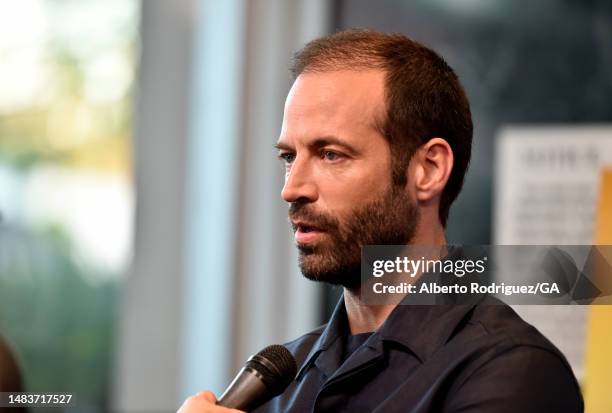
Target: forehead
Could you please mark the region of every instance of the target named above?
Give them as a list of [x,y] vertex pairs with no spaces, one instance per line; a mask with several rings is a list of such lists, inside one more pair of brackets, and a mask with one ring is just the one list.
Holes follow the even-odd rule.
[[385,76],[382,70],[347,71],[316,73],[304,73],[298,76],[292,87],[286,100],[281,139],[314,138],[327,135],[349,138],[358,138],[376,131],[376,127],[385,110],[384,95]]

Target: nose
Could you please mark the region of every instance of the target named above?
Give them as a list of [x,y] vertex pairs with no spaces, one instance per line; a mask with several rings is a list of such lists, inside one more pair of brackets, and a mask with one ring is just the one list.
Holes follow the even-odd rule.
[[303,202],[313,202],[317,200],[318,196],[317,187],[312,175],[312,172],[306,160],[302,160],[296,158],[287,172],[285,176],[285,183],[281,195],[283,200],[289,203],[300,201]]

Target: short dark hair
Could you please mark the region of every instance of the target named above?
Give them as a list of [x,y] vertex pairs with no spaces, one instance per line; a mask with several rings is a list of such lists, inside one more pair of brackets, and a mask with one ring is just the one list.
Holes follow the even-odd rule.
[[382,33],[363,29],[351,29],[311,41],[301,50],[295,54],[291,71],[295,79],[302,73],[347,70],[383,69],[386,74],[385,86],[386,116],[378,125],[382,133],[389,142],[392,152],[392,178],[394,184],[404,186],[406,182],[406,167],[417,148],[435,136],[445,139],[453,151],[454,163],[449,179],[441,197],[439,215],[442,226],[446,224],[451,204],[458,197],[470,159],[473,127],[469,104],[466,94],[455,73],[436,52],[401,34]]

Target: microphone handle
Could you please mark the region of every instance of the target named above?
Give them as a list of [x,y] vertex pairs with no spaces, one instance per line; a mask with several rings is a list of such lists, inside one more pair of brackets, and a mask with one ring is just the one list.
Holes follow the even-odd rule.
[[269,391],[263,382],[261,374],[255,370],[249,367],[243,367],[222,395],[218,399],[217,404],[224,407],[241,410],[248,412],[262,404],[269,398]]

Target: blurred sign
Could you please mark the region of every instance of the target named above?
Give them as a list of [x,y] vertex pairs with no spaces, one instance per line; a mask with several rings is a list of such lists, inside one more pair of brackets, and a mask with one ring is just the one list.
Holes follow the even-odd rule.
[[[599,191],[601,169],[607,165],[612,165],[612,127],[512,127],[502,130],[498,138],[496,152],[494,244],[503,245],[561,245],[593,243],[595,215]],[[566,355],[579,380],[583,379],[587,307],[539,306],[514,306],[515,310],[527,321],[534,325]]]
[[[612,346],[612,308],[605,306],[594,306],[589,309],[589,322],[586,359],[584,395],[587,413],[598,413],[609,412],[612,405],[612,394],[609,389],[612,378],[612,354],[610,350]],[[612,245],[612,168],[603,171],[601,182],[597,216],[596,243],[603,245]],[[612,279],[607,278],[608,285],[612,284]]]

